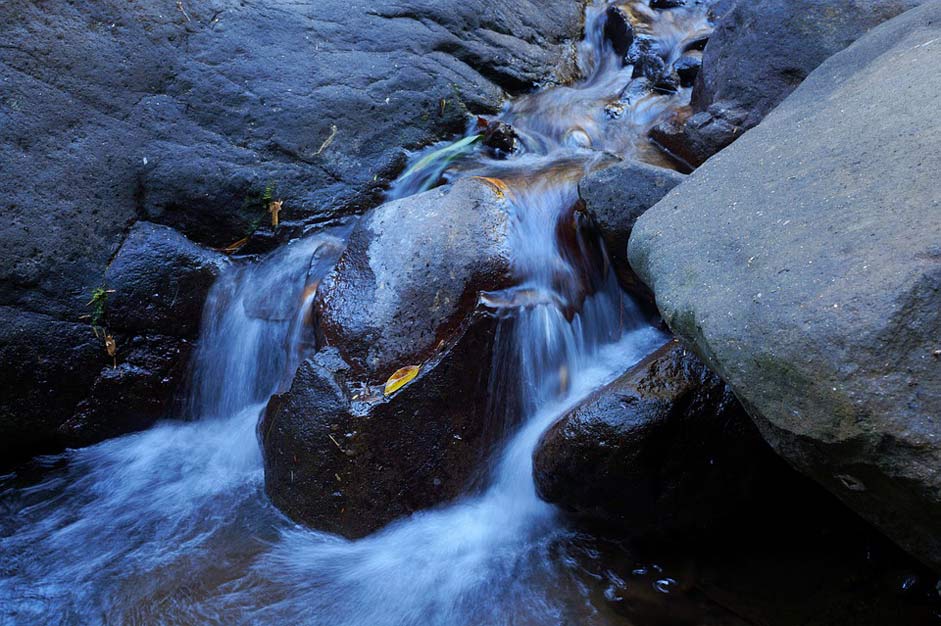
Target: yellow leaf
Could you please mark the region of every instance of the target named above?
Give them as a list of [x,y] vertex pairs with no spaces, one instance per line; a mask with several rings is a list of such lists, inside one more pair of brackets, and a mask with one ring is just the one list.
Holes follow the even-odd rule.
[[416,377],[420,370],[420,366],[413,365],[401,368],[392,374],[385,384],[384,395],[391,395],[404,386]]
[[498,197],[502,199],[508,189],[508,185],[503,180],[491,177],[481,176],[476,176],[476,178],[488,184],[496,193]]

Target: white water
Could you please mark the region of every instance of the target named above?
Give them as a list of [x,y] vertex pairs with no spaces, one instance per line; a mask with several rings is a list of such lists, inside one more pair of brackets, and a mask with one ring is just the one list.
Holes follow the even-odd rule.
[[[269,396],[288,383],[311,341],[306,317],[313,289],[340,249],[333,233],[293,242],[258,265],[234,268],[215,285],[206,308],[186,417],[196,421],[162,423],[149,430],[39,461],[37,465],[0,479],[0,621],[13,624],[311,624],[336,625],[606,624],[613,618],[591,598],[593,591],[562,546],[572,534],[554,508],[539,499],[532,483],[532,453],[542,432],[566,409],[649,352],[663,337],[643,324],[610,277],[597,276],[594,294],[583,301],[559,287],[578,281],[578,271],[557,245],[555,225],[574,200],[574,178],[546,176],[511,186],[509,194],[516,209],[513,246],[520,290],[549,295],[510,306],[503,330],[511,338],[496,355],[498,372],[513,368],[517,376],[493,394],[517,394],[524,420],[494,463],[489,485],[482,493],[404,519],[365,539],[350,541],[294,525],[272,508],[263,494],[263,467],[254,427]],[[589,36],[582,48],[589,76],[582,85],[521,99],[504,114],[527,135],[528,154],[516,162],[515,169],[573,154],[565,140],[577,126],[586,132],[596,148],[602,136],[618,137],[617,151],[628,154],[639,131],[685,96],[654,96],[633,108],[620,135],[601,127],[597,104],[629,78],[629,69],[612,68],[598,36],[602,4],[589,9]],[[502,172],[506,166],[478,159],[476,167]],[[579,172],[594,160],[576,150]]]

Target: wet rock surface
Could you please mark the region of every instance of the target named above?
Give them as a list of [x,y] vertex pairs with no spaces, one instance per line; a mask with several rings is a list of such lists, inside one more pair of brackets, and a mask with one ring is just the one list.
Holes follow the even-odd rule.
[[[276,505],[295,519],[319,528],[353,537],[365,535],[398,517],[452,499],[464,492],[492,441],[493,432],[486,432],[488,386],[496,319],[477,304],[481,292],[501,289],[511,284],[508,241],[509,205],[501,191],[490,183],[473,178],[377,207],[357,224],[334,270],[324,279],[314,303],[320,353],[302,366],[289,392],[272,399],[260,428],[265,459],[267,491]],[[421,366],[417,377],[387,398],[382,387],[394,372],[407,366]]]
[[801,83],[808,74],[827,58],[843,49],[876,25],[922,3],[925,0],[859,0],[761,0],[756,2],[739,2],[730,9],[719,3],[715,10],[720,19],[704,50],[701,70],[696,78],[691,109],[652,129],[651,139],[687,168],[692,169],[734,141],[745,131],[754,126]]
[[627,244],[635,222],[646,210],[654,205],[674,187],[682,182],[685,176],[675,171],[635,161],[627,160],[590,174],[579,183],[579,196],[584,201],[592,220],[603,237],[608,254],[619,282],[624,289],[643,301],[652,302],[652,294],[637,277],[627,261]]
[[[506,91],[519,92],[568,73],[565,61],[582,25],[578,3],[497,3],[402,1],[378,7],[369,2],[261,5],[220,2],[157,2],[37,3],[15,0],[0,7],[0,35],[16,45],[0,46],[0,154],[4,220],[0,237],[6,251],[0,270],[0,305],[20,312],[32,336],[13,338],[3,353],[13,360],[0,364],[7,371],[57,353],[63,367],[29,368],[16,378],[22,386],[47,389],[50,404],[61,408],[37,423],[57,426],[81,398],[77,387],[90,381],[86,355],[94,337],[82,318],[89,313],[87,304],[135,221],[170,225],[195,243],[218,247],[235,243],[269,220],[268,199],[283,199],[282,220],[325,220],[377,204],[384,184],[404,165],[404,149],[416,148],[463,130],[467,113],[497,111]],[[193,327],[168,330],[164,298],[151,298],[143,290],[145,309],[115,304],[130,330],[140,334],[193,335]],[[4,389],[3,414],[28,411],[27,391]],[[39,426],[20,441],[43,440],[51,431]],[[192,276],[186,268],[167,282],[184,287]],[[74,380],[60,380],[56,372],[83,370]]]
[[939,64],[941,3],[930,2],[880,26],[826,62],[758,126],[695,173],[637,221],[628,247],[631,264],[654,291],[660,310],[673,331],[696,349],[735,390],[767,439],[777,451],[924,562],[941,568],[941,501],[939,497],[941,382],[937,340],[941,333],[941,260],[936,173],[940,166],[934,146],[941,140],[941,128],[934,117],[925,115],[941,85],[921,68]]
[[733,514],[737,507],[750,505],[765,465],[773,465],[773,455],[727,386],[689,351],[673,340],[587,399],[549,429],[534,453],[534,475],[539,495],[565,509],[606,522],[630,533],[706,529]]
[[383,382],[398,368],[424,361],[450,336],[476,304],[480,292],[501,289],[510,285],[509,204],[500,190],[484,180],[472,178],[377,207],[358,224],[350,236],[346,251],[318,291],[315,307],[321,344],[337,347],[353,369],[353,376],[375,383]]

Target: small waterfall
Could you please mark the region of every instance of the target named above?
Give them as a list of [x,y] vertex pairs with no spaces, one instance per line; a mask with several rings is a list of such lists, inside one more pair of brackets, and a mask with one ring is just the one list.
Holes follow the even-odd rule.
[[[505,181],[514,211],[513,250],[518,286],[504,293],[482,295],[502,318],[495,371],[515,372],[492,390],[493,407],[519,407],[506,429],[512,433],[493,464],[488,484],[481,492],[399,521],[365,539],[350,541],[293,525],[266,501],[255,425],[268,397],[286,386],[313,341],[306,315],[318,281],[342,250],[344,231],[323,233],[292,242],[259,263],[232,267],[216,284],[206,304],[203,327],[183,421],[164,422],[147,431],[37,461],[34,466],[0,478],[0,623],[85,624],[256,624],[287,623],[337,625],[606,624],[613,618],[591,596],[591,583],[560,547],[572,533],[534,491],[531,456],[542,432],[567,409],[652,349],[662,338],[644,323],[606,270],[604,249],[588,230],[573,239],[560,234],[559,224],[578,225],[576,180],[605,159],[604,150],[622,155],[641,154],[643,133],[653,122],[688,100],[688,90],[624,100],[621,93],[631,82],[631,66],[623,66],[601,36],[608,2],[589,5],[580,60],[586,79],[577,85],[552,89],[512,101],[500,117],[519,131],[522,152],[505,162],[484,155],[472,131],[457,143],[415,155],[415,168],[390,193],[400,197],[457,176],[484,175]],[[706,25],[701,8],[654,13],[639,1],[627,4],[672,55]],[[613,101],[624,110],[612,116]]]

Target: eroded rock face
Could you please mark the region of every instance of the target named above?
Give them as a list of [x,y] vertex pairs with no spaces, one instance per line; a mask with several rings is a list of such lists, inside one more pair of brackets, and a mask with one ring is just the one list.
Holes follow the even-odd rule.
[[937,116],[928,115],[941,88],[941,75],[922,71],[941,63],[941,3],[932,1],[877,28],[821,66],[763,122],[698,170],[637,221],[628,247],[631,264],[654,291],[662,316],[678,336],[690,343],[735,390],[769,442],[796,467],[820,482],[918,558],[941,568],[941,372],[941,210],[937,178],[941,129]]
[[534,475],[539,495],[563,508],[610,523],[631,533],[706,528],[729,515],[752,494],[764,466],[773,455],[727,386],[690,352],[673,339],[588,399],[550,427],[534,453]]
[[[227,262],[223,255],[192,243],[172,228],[141,222],[135,224],[102,278],[96,295],[82,322],[67,322],[6,307],[2,310],[5,317],[2,357],[4,401],[0,422],[6,459],[12,462],[32,450],[85,445],[122,433],[142,429],[166,415],[178,385],[183,380],[192,343],[199,328],[203,303],[216,277]],[[107,354],[106,336],[114,340],[115,356]]]
[[[462,132],[468,112],[496,112],[506,91],[527,90],[538,81],[550,81],[582,29],[579,3],[397,1],[384,4],[330,0],[316,3],[144,2],[42,3],[14,0],[0,6],[0,36],[18,44],[0,48],[0,144],[3,260],[0,264],[0,305],[21,321],[3,332],[29,327],[30,337],[9,337],[1,366],[4,372],[55,354],[64,364],[29,368],[16,378],[21,385],[63,394],[45,398],[60,409],[40,422],[17,417],[15,422],[53,424],[66,418],[81,398],[77,387],[89,384],[86,355],[88,302],[133,223],[142,220],[174,227],[197,244],[229,246],[269,219],[266,196],[284,200],[281,220],[325,220],[377,204],[383,185],[403,166],[404,151]],[[167,333],[159,302],[148,302],[146,311],[125,310],[138,335]],[[26,392],[4,390],[1,414],[29,412]],[[48,437],[49,429],[39,427],[22,442]],[[83,372],[71,380],[58,379],[58,370]],[[273,247],[270,237],[254,251]]]
[[[321,351],[301,367],[289,392],[273,397],[260,428],[265,459],[267,491],[277,506],[299,521],[351,537],[362,536],[403,515],[453,498],[464,492],[496,434],[485,427],[493,339],[497,320],[478,304],[481,292],[500,289],[511,284],[508,250],[509,203],[498,188],[474,178],[377,207],[357,224],[334,270],[325,278],[314,303]],[[386,397],[383,386],[396,369],[420,365],[418,377]]]
[[589,214],[604,239],[606,248],[619,282],[624,289],[643,301],[652,301],[652,295],[632,270],[627,260],[627,243],[636,220],[649,208],[655,204],[669,191],[686,177],[675,171],[635,161],[624,161],[590,174],[578,184],[579,196],[585,203]]
[[922,3],[925,0],[760,0],[749,2],[739,2],[722,16],[704,51],[701,70],[698,74],[692,96],[692,110],[659,125],[651,131],[651,139],[691,170],[734,141],[746,130],[754,126],[799,85],[809,73],[828,57],[843,49],[876,25]]

